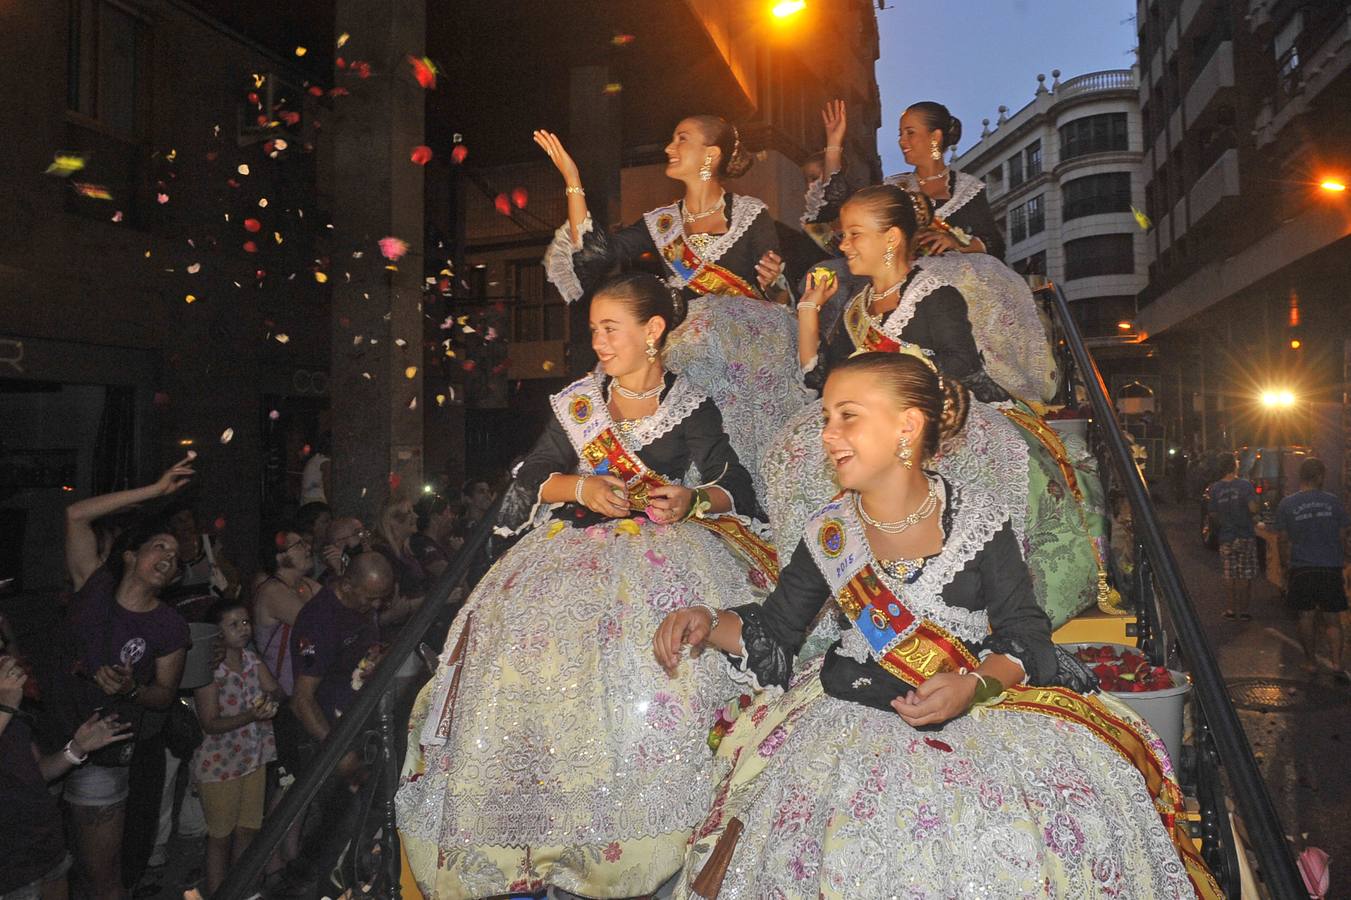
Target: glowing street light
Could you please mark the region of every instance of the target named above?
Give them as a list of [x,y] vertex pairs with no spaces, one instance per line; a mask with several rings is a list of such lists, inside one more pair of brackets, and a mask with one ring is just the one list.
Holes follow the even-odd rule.
[[1342,193],[1348,190],[1347,184],[1343,180],[1339,179],[1330,178],[1322,181],[1319,186],[1321,190],[1331,193]]
[[790,17],[802,11],[806,5],[806,0],[782,0],[772,7],[771,12],[774,17],[782,19]]
[[1268,391],[1263,392],[1260,399],[1263,406],[1269,409],[1288,408],[1292,407],[1295,402],[1295,397],[1292,391],[1286,390]]
[[1131,322],[1127,320],[1122,320],[1117,323],[1117,328],[1123,331],[1127,331],[1132,330],[1133,326]]

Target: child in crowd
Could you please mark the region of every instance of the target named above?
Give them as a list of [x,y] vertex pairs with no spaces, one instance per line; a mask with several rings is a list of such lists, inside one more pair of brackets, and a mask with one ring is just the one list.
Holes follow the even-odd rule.
[[277,757],[271,721],[277,712],[280,689],[274,677],[250,648],[252,627],[247,610],[240,601],[228,598],[219,601],[207,612],[207,620],[220,626],[224,657],[215,670],[213,682],[195,690],[196,707],[205,736],[193,759],[193,775],[197,782],[207,822],[206,888],[213,895],[223,881],[229,864],[239,858],[262,824],[266,787],[266,764]]

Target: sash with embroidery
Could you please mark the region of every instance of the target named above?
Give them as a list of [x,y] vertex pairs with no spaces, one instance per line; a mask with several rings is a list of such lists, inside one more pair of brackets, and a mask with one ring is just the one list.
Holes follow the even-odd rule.
[[844,313],[844,325],[855,347],[860,350],[888,352],[894,352],[899,349],[900,343],[879,329],[872,318],[866,311],[866,292],[858,295],[850,302]]
[[811,549],[840,608],[867,642],[879,664],[890,673],[915,688],[937,673],[973,669],[980,663],[960,639],[941,626],[914,613],[879,576],[863,530],[854,513],[848,493],[824,507],[808,521],[806,533],[814,543]]
[[[841,609],[865,639],[882,668],[913,687],[936,674],[976,668],[979,662],[961,640],[942,627],[913,613],[877,574],[864,531],[855,514],[847,492],[821,509],[809,520],[805,531],[811,552]],[[1223,895],[1198,854],[1187,830],[1183,795],[1174,778],[1166,771],[1148,740],[1134,725],[1095,697],[1086,697],[1062,687],[1033,687],[1019,685],[1007,688],[999,700],[987,709],[1048,715],[1081,725],[1142,773],[1159,814],[1187,870],[1198,897],[1218,899]]]
[[[611,475],[625,483],[629,508],[635,511],[645,510],[649,505],[651,489],[674,482],[649,468],[635,451],[627,446],[614,426],[597,375],[587,375],[550,399],[555,412],[578,456],[584,474]],[[776,551],[753,532],[741,518],[729,513],[688,520],[723,538],[773,582],[778,582],[778,563]]]
[[647,212],[644,217],[649,232],[659,253],[681,287],[687,287],[701,294],[741,295],[751,298],[760,298],[760,294],[754,287],[730,270],[713,262],[704,261],[685,240],[681,214],[678,203]]

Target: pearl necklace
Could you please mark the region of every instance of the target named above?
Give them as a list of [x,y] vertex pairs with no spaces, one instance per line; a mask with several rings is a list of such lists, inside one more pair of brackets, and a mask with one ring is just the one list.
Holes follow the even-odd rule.
[[683,221],[687,224],[692,224],[700,220],[723,210],[725,205],[726,193],[722,192],[718,200],[706,210],[696,213],[690,213],[689,208],[682,203],[682,215]]
[[856,510],[865,523],[880,531],[890,534],[899,534],[932,515],[937,508],[938,504],[936,490],[930,482],[927,496],[921,504],[911,513],[902,519],[889,522],[873,519],[867,512],[862,503],[860,496],[856,492],[853,496],[854,505]]
[[905,278],[883,291],[875,294],[872,285],[867,286],[867,295],[865,299],[864,312],[875,327],[881,330],[881,323],[885,313],[878,314],[873,312],[874,303],[884,300],[892,294],[898,291],[905,282]]
[[664,379],[650,390],[639,392],[632,391],[624,387],[616,381],[612,382],[610,386],[612,390],[616,391],[623,397],[633,400],[646,400],[658,397],[665,388],[665,382]]
[[911,173],[919,185],[923,185],[941,178],[946,178],[950,173],[950,168],[944,168],[941,172],[928,176],[920,176],[917,170]]

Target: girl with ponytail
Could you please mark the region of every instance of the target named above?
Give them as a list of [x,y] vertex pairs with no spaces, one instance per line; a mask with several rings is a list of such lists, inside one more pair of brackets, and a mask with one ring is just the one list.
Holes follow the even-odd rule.
[[[725,608],[718,614],[694,607],[668,613],[652,641],[656,659],[680,685],[687,651],[703,648],[766,691],[714,734],[726,773],[703,824],[695,829],[675,898],[826,897],[1197,897],[1218,900],[1220,893],[1182,825],[1182,796],[1149,726],[1112,696],[1091,696],[1093,677],[1052,644],[1050,622],[1037,604],[1007,512],[989,490],[935,472],[933,454],[959,436],[968,410],[968,389],[920,353],[867,352],[836,365],[823,388],[821,441],[841,491],[812,514],[766,602]],[[800,669],[793,664],[807,631],[823,612],[845,624],[829,650]]]
[[535,131],[534,139],[564,177],[569,219],[558,231],[544,258],[547,276],[569,303],[583,298],[614,270],[654,264],[688,304],[688,323],[672,332],[666,360],[673,370],[681,372],[719,405],[733,446],[744,463],[756,473],[762,441],[805,402],[795,364],[794,327],[779,287],[782,265],[774,222],[762,200],[728,190],[725,183],[746,173],[754,159],[744,136],[734,124],[714,115],[694,115],[679,121],[666,148],[666,175],[682,185],[682,199],[647,212],[639,222],[612,233],[592,221],[578,167],[556,135],[546,131]]

